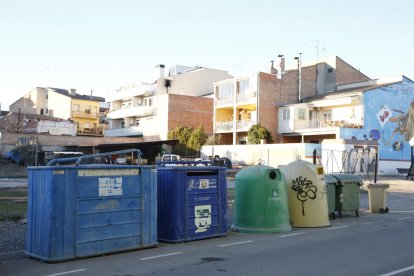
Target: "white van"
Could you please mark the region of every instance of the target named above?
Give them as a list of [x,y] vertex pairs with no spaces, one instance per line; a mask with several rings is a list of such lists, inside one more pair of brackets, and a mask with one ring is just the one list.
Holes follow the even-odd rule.
[[162,156],[161,161],[165,162],[166,161],[179,161],[181,160],[181,156],[172,154],[166,154]]

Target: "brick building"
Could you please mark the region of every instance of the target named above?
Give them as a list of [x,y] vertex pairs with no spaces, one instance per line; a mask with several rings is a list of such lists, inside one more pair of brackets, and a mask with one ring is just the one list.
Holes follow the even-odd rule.
[[[251,126],[259,123],[265,127],[271,134],[275,143],[285,142],[288,137],[282,137],[278,131],[278,107],[301,102],[310,97],[321,96],[336,91],[338,86],[345,84],[368,81],[369,78],[341,59],[335,56],[313,64],[303,66],[298,58],[298,65],[296,69],[285,70],[285,62],[284,57],[280,56],[276,68],[271,67],[271,73],[259,72],[250,76],[224,80],[215,83],[214,122],[214,133],[221,135],[223,144],[243,144],[248,143],[247,138],[248,131]],[[286,119],[290,116],[289,109],[284,109],[280,115]]]

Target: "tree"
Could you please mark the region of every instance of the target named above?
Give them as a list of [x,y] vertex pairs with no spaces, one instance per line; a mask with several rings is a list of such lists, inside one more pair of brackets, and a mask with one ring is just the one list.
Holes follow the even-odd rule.
[[261,140],[261,139],[265,139],[267,143],[272,143],[273,141],[270,132],[263,126],[259,123],[254,125],[249,129],[248,134],[248,140],[249,144],[260,144]]
[[190,127],[177,126],[174,130],[168,133],[168,139],[175,139],[179,141],[179,142],[173,149],[174,152],[178,154],[187,156],[190,155],[195,155],[201,148],[205,144],[206,140],[206,135],[204,131],[202,126],[197,127],[199,128],[194,129]]
[[213,134],[209,136],[208,136],[205,142],[205,145],[220,145],[221,143],[222,135],[220,134]]
[[206,135],[202,126],[197,127],[199,128],[193,129],[193,131],[191,133],[189,138],[186,143],[187,147],[198,152],[202,147],[205,143],[206,139]]

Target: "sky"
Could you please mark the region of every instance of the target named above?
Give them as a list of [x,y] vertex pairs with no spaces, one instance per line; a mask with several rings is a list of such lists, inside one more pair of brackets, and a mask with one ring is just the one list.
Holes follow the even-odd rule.
[[369,77],[376,78],[402,74],[414,81],[414,23],[413,19],[414,1],[402,0],[312,0],[283,1],[277,0],[210,0],[206,1],[186,0],[167,1],[161,0],[146,1],[139,0],[0,0],[0,104],[2,110],[7,110],[10,105],[35,87],[76,88],[78,93],[104,97],[118,87],[135,82],[155,81],[155,66],[162,63],[168,68],[175,65],[198,66],[225,70],[235,77],[269,70],[271,60],[277,60],[278,54],[284,54],[287,66],[295,66],[294,57],[302,53],[302,64],[337,55]]

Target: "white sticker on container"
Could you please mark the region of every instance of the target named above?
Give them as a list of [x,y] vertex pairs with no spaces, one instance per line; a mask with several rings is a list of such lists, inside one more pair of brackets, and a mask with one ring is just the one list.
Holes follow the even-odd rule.
[[140,169],[102,169],[96,168],[98,169],[79,169],[78,174],[79,177],[90,176],[129,176],[140,175]]
[[199,179],[199,189],[209,189],[210,185],[209,184],[209,179]]
[[122,190],[122,177],[117,177],[113,178],[109,177],[104,177],[106,178],[99,178],[99,195],[100,197],[109,196],[117,196],[122,195],[123,191]]
[[53,173],[53,175],[63,175],[65,173],[64,170],[54,170]]
[[194,206],[194,213],[195,217],[194,219],[194,223],[196,227],[195,233],[199,233],[207,231],[211,225],[212,220],[211,217],[211,205],[197,205],[199,206]]

